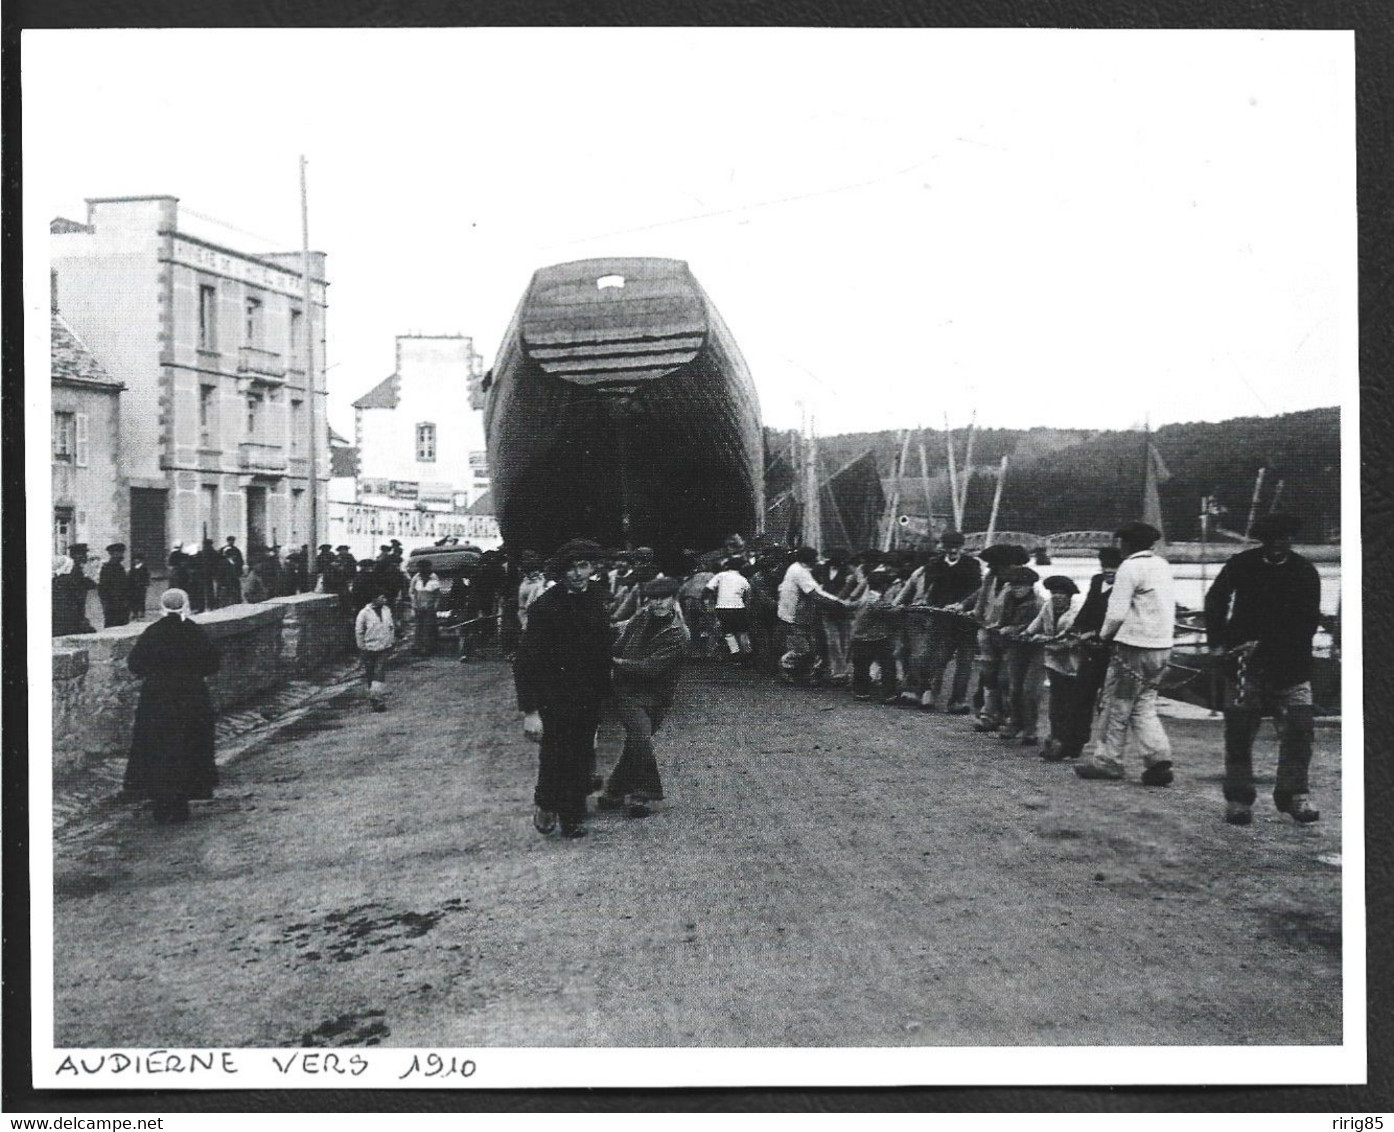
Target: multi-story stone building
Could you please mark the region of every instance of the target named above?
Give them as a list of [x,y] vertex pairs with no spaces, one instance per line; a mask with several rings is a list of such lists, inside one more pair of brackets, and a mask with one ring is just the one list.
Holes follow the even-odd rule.
[[[156,569],[164,564],[171,543],[235,535],[248,550],[275,544],[287,547],[311,541],[309,491],[316,490],[323,531],[330,466],[325,413],[325,255],[311,252],[311,297],[307,310],[299,251],[247,254],[180,230],[177,197],[89,198],[86,224],[60,219],[51,224],[51,254],[58,305],[110,375],[125,386],[120,415],[120,471],[128,485],[128,543]],[[309,481],[310,397],[315,398],[318,450],[315,489]],[[307,334],[313,345],[314,381],[306,380],[304,353]]]
[[396,337],[396,371],[355,402],[355,444],[358,454],[357,503],[438,512],[464,512],[489,486],[485,439],[477,392],[482,372],[482,360],[469,337],[461,335],[405,335]]
[[52,547],[54,554],[66,554],[72,545],[85,542],[98,554],[111,542],[125,541],[128,524],[128,499],[120,468],[120,397],[124,387],[108,373],[54,305],[51,315],[50,369],[52,412]]

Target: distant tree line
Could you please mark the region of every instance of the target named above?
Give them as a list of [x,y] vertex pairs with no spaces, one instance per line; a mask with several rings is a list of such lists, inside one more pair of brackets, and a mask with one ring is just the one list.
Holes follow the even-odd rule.
[[[1268,510],[1281,481],[1280,507],[1299,516],[1304,522],[1303,540],[1338,539],[1340,532],[1340,411],[1333,407],[1263,418],[1245,417],[1215,423],[1195,422],[1161,426],[1149,435],[1171,476],[1158,486],[1163,518],[1170,540],[1198,539],[1201,499],[1212,496],[1226,512],[1217,517],[1217,525],[1243,532],[1259,467],[1267,468],[1258,513]],[[977,531],[987,526],[1001,456],[1011,457],[997,528],[1042,533],[1111,527],[1141,514],[1148,434],[1141,431],[1102,431],[977,429],[973,446],[974,475],[969,485],[964,526]],[[818,438],[825,475],[870,448],[884,476],[891,476],[900,449],[895,430]],[[943,431],[927,429],[912,436],[905,474],[920,477],[920,440],[931,484],[946,478],[947,458]],[[789,432],[766,429],[767,462],[778,490],[788,486],[786,457],[793,437]],[[955,432],[955,456],[962,471],[964,431]],[[935,512],[949,512],[946,486],[939,482],[942,498],[935,500]]]

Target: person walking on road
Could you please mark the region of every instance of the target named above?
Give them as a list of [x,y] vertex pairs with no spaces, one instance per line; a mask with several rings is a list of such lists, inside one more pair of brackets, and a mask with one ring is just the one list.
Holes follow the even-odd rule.
[[593,540],[574,539],[561,546],[555,558],[563,580],[532,601],[514,667],[517,706],[524,714],[524,736],[539,743],[539,768],[534,794],[534,825],[540,833],[550,833],[560,820],[562,835],[572,838],[585,836],[586,799],[592,791],[596,731],[602,702],[611,690],[612,630],[603,586],[590,580],[603,551]]
[[188,618],[189,598],[182,590],[170,589],[161,596],[163,616],[143,631],[128,657],[128,669],[143,680],[137,706],[131,746],[120,797],[124,800],[151,799],[157,824],[182,823],[189,818],[188,801],[211,798],[218,777],[214,754],[215,728],[214,708],[205,680],[220,669],[218,650],[201,627]]
[[1141,778],[1144,786],[1165,787],[1173,780],[1170,742],[1157,714],[1158,690],[1170,658],[1175,626],[1174,584],[1170,564],[1150,549],[1161,537],[1161,532],[1144,522],[1130,522],[1116,532],[1124,559],[1116,575],[1100,639],[1113,642],[1113,651],[1105,678],[1091,759],[1074,767],[1077,775],[1084,779],[1120,780],[1124,775],[1124,752],[1129,746],[1139,748],[1145,766]]
[[225,541],[225,546],[219,551],[224,563],[220,576],[223,592],[221,601],[224,606],[242,603],[242,581],[245,571],[245,561],[242,551],[236,546],[236,536],[228,535]]
[[414,624],[413,650],[419,655],[429,656],[435,653],[438,635],[437,613],[442,585],[433,570],[432,563],[427,559],[421,559],[416,565],[416,572],[411,581],[410,590]]
[[54,555],[52,561],[52,633],[54,637],[95,632],[86,615],[87,591],[93,584],[77,568],[72,558],[66,555]]
[[1293,516],[1274,512],[1255,521],[1252,531],[1261,546],[1230,557],[1204,599],[1209,649],[1229,659],[1225,691],[1225,778],[1226,822],[1237,825],[1251,825],[1255,791],[1252,761],[1253,743],[1265,712],[1274,714],[1278,737],[1277,777],[1273,795],[1276,808],[1303,824],[1317,821],[1320,813],[1310,805],[1308,775],[1313,745],[1312,642],[1320,618],[1320,577],[1312,563],[1292,550],[1292,538],[1301,527]]
[[749,660],[751,654],[749,605],[751,594],[751,583],[740,570],[741,559],[729,558],[722,565],[720,572],[710,576],[704,583],[702,592],[710,595],[715,604],[715,613],[719,630],[727,647],[729,657],[744,662]]
[[372,711],[381,712],[386,710],[384,674],[388,656],[395,643],[396,638],[394,621],[386,593],[379,590],[358,613],[355,622],[355,640],[362,659]]
[[630,817],[648,817],[654,804],[665,797],[652,741],[671,704],[690,635],[674,611],[680,584],[675,578],[660,578],[644,584],[642,595],[645,603],[638,613],[620,626],[613,652],[614,695],[609,704],[625,732],[622,756],[610,775],[597,804],[603,809],[625,809]]

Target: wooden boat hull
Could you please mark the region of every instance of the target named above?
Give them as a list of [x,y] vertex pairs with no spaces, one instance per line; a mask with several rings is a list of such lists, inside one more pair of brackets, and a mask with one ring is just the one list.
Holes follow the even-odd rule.
[[558,265],[537,271],[514,317],[488,381],[485,417],[494,508],[506,544],[547,554],[568,537],[585,536],[612,547],[647,545],[667,551],[710,548],[732,533],[757,534],[764,507],[762,434],[754,385],[730,332],[683,262],[657,259],[601,259]]

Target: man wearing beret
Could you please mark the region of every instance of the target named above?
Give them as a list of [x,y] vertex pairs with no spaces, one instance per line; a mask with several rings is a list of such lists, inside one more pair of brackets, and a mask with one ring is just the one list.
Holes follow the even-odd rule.
[[114,543],[105,547],[109,558],[101,567],[97,587],[98,596],[103,612],[104,628],[129,624],[130,612],[129,582],[124,564],[126,547],[123,543]]
[[988,567],[980,585],[954,608],[977,623],[977,652],[975,662],[983,695],[982,711],[974,725],[974,730],[980,732],[996,732],[1003,723],[1003,694],[1007,688],[1003,666],[1004,653],[1002,638],[990,628],[999,622],[1009,589],[1007,577],[1010,570],[1029,561],[1030,555],[1023,547],[1006,544],[995,544],[985,548],[978,557]]
[[931,647],[927,668],[929,682],[926,693],[931,704],[936,703],[949,662],[954,662],[954,676],[947,712],[954,715],[969,715],[968,689],[976,641],[976,630],[972,622],[948,611],[948,607],[955,606],[979,589],[981,582],[982,569],[977,559],[963,554],[964,537],[958,530],[948,529],[940,537],[941,556],[934,565],[925,598],[933,613]]
[[643,584],[644,605],[636,615],[619,626],[613,653],[614,698],[611,702],[625,733],[622,757],[611,773],[598,803],[604,809],[626,808],[630,817],[648,817],[653,803],[663,798],[663,790],[652,741],[671,704],[690,635],[674,612],[680,582],[671,578],[659,578]]
[[540,833],[550,833],[559,820],[564,837],[582,837],[595,754],[595,736],[602,702],[610,692],[612,632],[604,590],[590,580],[603,551],[594,541],[574,538],[559,549],[554,560],[563,582],[544,591],[527,609],[527,625],[517,651],[514,670],[518,709],[525,713],[524,736],[540,743],[538,776],[534,796],[534,824]]
[[1150,549],[1162,536],[1156,528],[1142,522],[1131,522],[1115,531],[1123,558],[1109,600],[1099,639],[1113,642],[1113,651],[1105,677],[1092,759],[1075,767],[1076,774],[1083,779],[1120,780],[1124,775],[1124,752],[1129,747],[1139,748],[1144,765],[1141,780],[1144,786],[1165,787],[1173,781],[1170,743],[1157,714],[1156,703],[1161,680],[1169,663],[1175,630],[1174,586],[1170,564]]
[[1317,821],[1320,813],[1311,807],[1308,795],[1308,770],[1312,755],[1313,719],[1311,678],[1312,642],[1320,615],[1320,579],[1315,566],[1292,550],[1292,540],[1300,525],[1294,517],[1276,512],[1257,520],[1252,531],[1261,547],[1232,556],[1222,569],[1204,601],[1210,651],[1227,655],[1231,662],[1225,689],[1225,778],[1226,822],[1238,825],[1250,825],[1255,792],[1252,765],[1252,745],[1265,711],[1274,713],[1279,736],[1277,775],[1273,798],[1277,809],[1304,823]]

